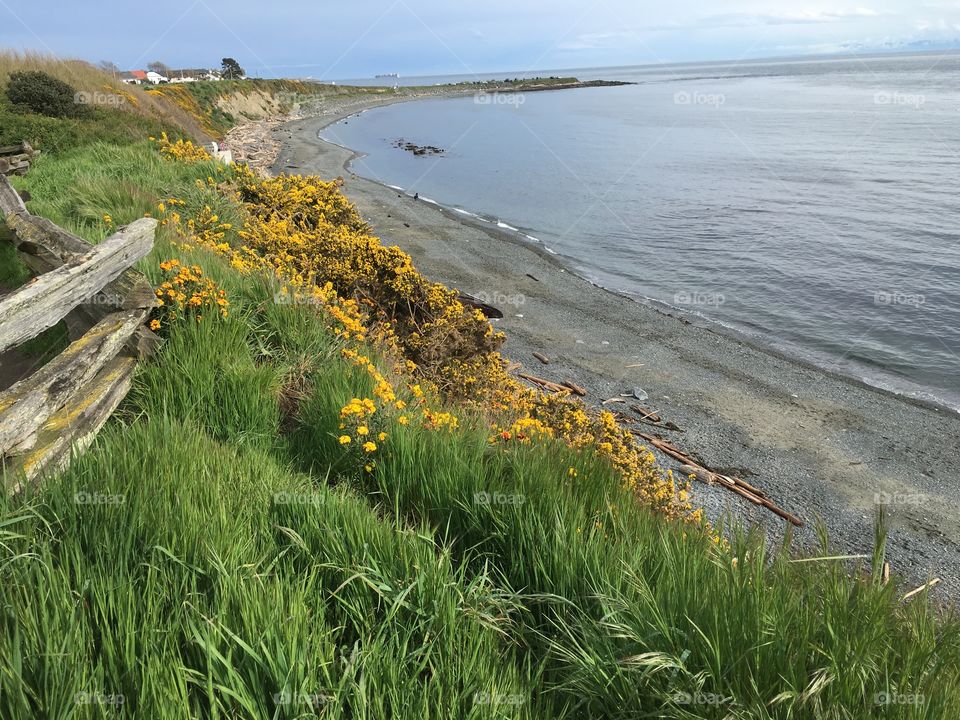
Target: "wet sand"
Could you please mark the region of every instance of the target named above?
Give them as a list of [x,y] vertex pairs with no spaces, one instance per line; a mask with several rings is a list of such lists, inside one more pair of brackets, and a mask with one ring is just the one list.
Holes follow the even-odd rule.
[[[666,431],[638,424],[644,432],[661,435],[715,469],[738,475],[764,491],[775,503],[806,521],[805,527],[795,532],[795,542],[809,550],[816,545],[816,522],[824,522],[836,553],[870,554],[878,499],[886,503],[891,529],[886,553],[894,574],[912,588],[935,576],[943,580],[931,593],[938,601],[956,600],[960,588],[960,415],[887,393],[782,356],[708,324],[687,321],[602,289],[572,273],[538,246],[511,233],[411,197],[379,183],[353,175],[345,167],[357,154],[317,138],[325,125],[380,102],[362,99],[321,109],[320,114],[292,121],[274,131],[283,148],[273,170],[345,178],[344,190],[383,241],[408,251],[426,276],[468,293],[490,297],[506,316],[494,324],[508,335],[504,354],[534,374],[558,381],[571,380],[588,389],[587,401],[595,404],[638,386],[650,395],[644,404],[684,431]],[[776,516],[720,488],[693,483],[693,500],[713,521],[722,518],[762,524],[773,542],[781,538],[786,524]],[[551,359],[546,367],[531,356],[534,350]],[[678,468],[678,463],[660,454],[664,467]]]

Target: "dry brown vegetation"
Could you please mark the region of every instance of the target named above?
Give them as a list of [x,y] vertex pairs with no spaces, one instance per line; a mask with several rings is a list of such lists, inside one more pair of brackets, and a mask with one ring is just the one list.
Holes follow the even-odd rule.
[[202,142],[208,140],[209,136],[197,119],[179,107],[163,98],[152,95],[135,85],[127,85],[87,62],[80,60],[65,60],[41,53],[0,50],[0,86],[6,86],[9,77],[13,72],[28,71],[41,71],[70,84],[79,92],[87,93],[92,104],[112,107],[179,128],[194,139]]

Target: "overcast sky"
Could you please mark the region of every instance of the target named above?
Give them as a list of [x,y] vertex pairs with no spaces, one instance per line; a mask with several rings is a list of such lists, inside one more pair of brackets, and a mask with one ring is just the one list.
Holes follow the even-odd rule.
[[223,55],[235,56],[251,75],[312,77],[322,79],[360,78],[389,71],[406,75],[524,70],[767,57],[835,52],[855,48],[897,47],[918,41],[949,45],[960,36],[960,3],[917,0],[855,0],[851,3],[792,0],[575,0],[481,0],[473,3],[454,0],[342,0],[334,3],[311,0],[168,0],[160,4],[124,1],[0,0],[0,47],[38,50],[95,61],[112,60],[125,69],[142,67],[154,59],[179,67],[218,66]]

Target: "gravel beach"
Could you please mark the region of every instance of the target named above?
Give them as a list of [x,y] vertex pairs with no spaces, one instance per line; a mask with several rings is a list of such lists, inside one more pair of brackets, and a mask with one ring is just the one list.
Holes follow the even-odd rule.
[[[793,541],[808,550],[815,548],[817,523],[825,524],[835,554],[868,554],[872,552],[874,519],[878,501],[886,503],[890,526],[887,559],[907,590],[936,577],[943,581],[930,592],[938,602],[954,603],[960,590],[960,415],[943,408],[926,406],[783,357],[717,327],[671,315],[603,289],[573,274],[537,245],[505,231],[351,174],[346,168],[356,153],[318,139],[320,129],[350,114],[390,101],[361,98],[332,105],[271,130],[281,149],[272,170],[344,178],[344,190],[383,241],[408,251],[425,275],[465,292],[490,298],[505,314],[494,325],[508,334],[504,354],[534,374],[558,381],[570,380],[588,389],[587,402],[595,404],[638,386],[650,395],[642,404],[683,430],[674,432],[638,424],[644,432],[662,436],[716,470],[737,475],[763,490],[774,502],[806,522]],[[773,542],[782,537],[786,522],[724,489],[693,483],[693,500],[714,521],[722,518],[761,524]],[[660,454],[663,466],[678,469],[676,462]],[[535,351],[551,360],[546,366],[532,356]]]

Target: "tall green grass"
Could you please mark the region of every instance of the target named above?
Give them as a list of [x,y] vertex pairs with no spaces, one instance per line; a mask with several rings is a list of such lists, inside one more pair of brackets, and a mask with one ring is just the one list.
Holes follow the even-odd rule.
[[[595,458],[552,443],[507,448],[489,443],[483,422],[460,412],[463,428],[453,432],[394,426],[374,472],[366,473],[337,441],[340,406],[371,391],[369,377],[341,359],[339,347],[311,307],[273,303],[274,288],[264,280],[236,274],[208,253],[173,248],[163,236],[143,268],[157,279],[156,263],[175,252],[184,262],[198,262],[228,290],[231,316],[176,324],[157,357],[140,371],[126,404],[91,449],[35,494],[0,501],[0,717],[333,718],[953,718],[960,716],[960,625],[919,598],[901,604],[898,587],[834,562],[795,563],[788,553],[768,549],[761,536],[735,534],[728,550],[695,528],[671,524],[640,510],[609,469]],[[156,163],[147,147],[103,147],[40,165],[29,181],[34,207],[96,240],[96,212],[132,218],[130,180],[147,194],[188,196],[191,204],[214,202],[213,192],[193,184],[208,168]],[[60,183],[93,166],[103,168],[76,191]]]
[[[133,144],[96,143],[66,152],[56,157],[41,156],[27,177],[13,179],[17,187],[29,190],[33,198],[27,208],[34,214],[43,216],[93,242],[101,240],[118,226],[129,223],[149,213],[156,214],[158,201],[173,197],[186,201],[188,211],[208,205],[225,221],[240,225],[237,209],[208,184],[208,178],[220,181],[229,178],[229,170],[214,160],[187,165],[168,161],[150,149],[150,142],[144,138]],[[104,215],[110,215],[114,223],[107,225],[103,219]]]
[[10,238],[6,226],[0,226],[0,292],[16,289],[24,284],[33,274],[18,255]]

